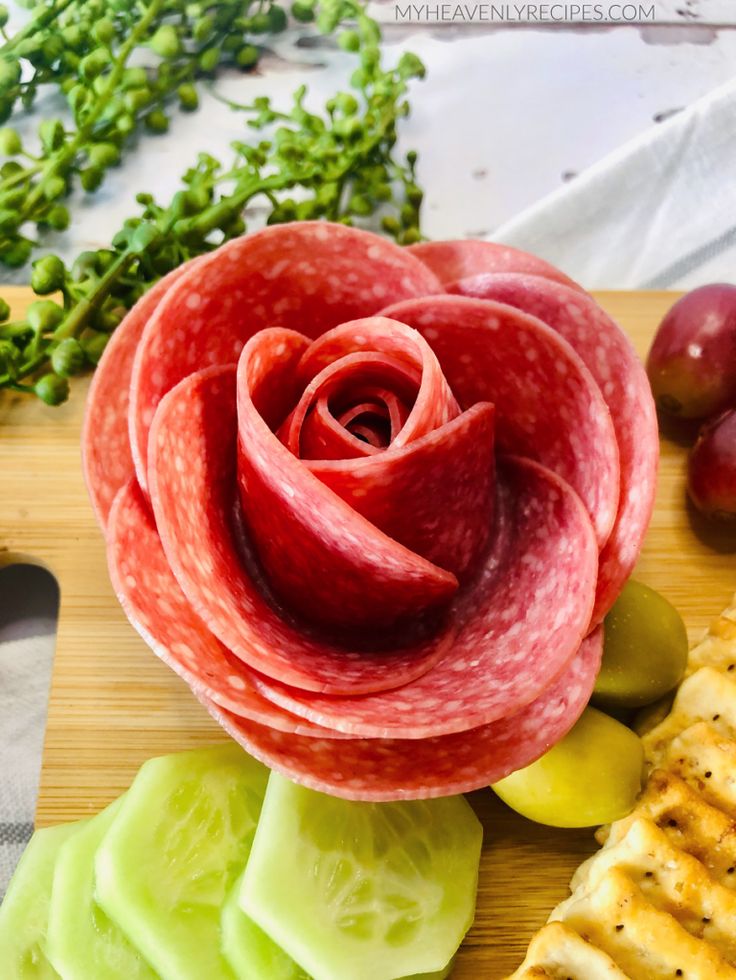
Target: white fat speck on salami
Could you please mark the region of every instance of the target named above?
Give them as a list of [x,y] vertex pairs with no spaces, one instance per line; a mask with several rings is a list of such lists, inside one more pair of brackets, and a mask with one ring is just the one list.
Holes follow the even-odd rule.
[[170,273],[156,284],[136,303],[116,329],[108,343],[93,376],[87,398],[82,437],[82,456],[85,481],[97,520],[104,530],[115,495],[134,473],[128,430],[129,389],[135,355],[143,330],[159,303],[170,287],[184,273],[186,266],[181,266]]
[[257,681],[262,694],[285,708],[318,724],[358,736],[419,739],[461,731],[494,721],[517,712],[540,695],[570,663],[587,631],[594,600],[597,568],[597,548],[591,522],[577,494],[556,475],[533,461],[502,457],[498,472],[499,496],[496,515],[496,536],[481,571],[458,595],[449,614],[457,630],[450,652],[420,677],[394,689],[349,698],[312,693],[262,678]]
[[[368,651],[326,642],[307,627],[273,606],[265,597],[262,584],[245,564],[237,547],[231,518],[236,490],[235,466],[237,442],[235,368],[212,368],[185,379],[163,399],[157,411],[150,442],[151,502],[166,556],[175,577],[198,616],[233,654],[262,673],[308,690],[351,694],[397,686],[424,673],[442,656],[453,640],[450,627],[438,629],[429,639],[421,639],[387,651]],[[300,352],[298,335],[284,330],[278,333],[291,337],[293,349],[282,354],[286,368]],[[286,538],[284,546],[296,562],[304,547],[303,537]],[[282,387],[274,368],[265,399],[273,398]],[[379,532],[369,526],[370,536],[355,538],[356,550],[365,549]],[[301,469],[301,465],[263,424],[277,447]],[[329,567],[327,586],[338,590],[343,583]],[[290,499],[294,489],[286,476],[280,490]],[[369,583],[363,599],[368,607],[376,599]],[[274,519],[272,510],[257,511],[266,525]],[[326,493],[331,492],[308,473],[303,473]]]
[[612,532],[601,554],[598,593],[593,621],[599,623],[611,606],[636,563],[653,509],[659,448],[656,412],[645,370],[625,334],[589,295],[537,276],[504,274],[478,276],[447,285],[448,292],[506,303],[541,319],[568,341],[584,362],[595,379],[610,410],[618,442],[621,485],[618,511]]
[[434,273],[445,288],[446,284],[464,278],[484,273],[518,272],[541,276],[582,291],[581,287],[559,269],[539,257],[507,245],[479,240],[448,240],[423,242],[409,246],[408,250],[419,259]]
[[608,407],[590,371],[569,343],[540,320],[501,303],[451,296],[403,301],[388,308],[384,314],[409,324],[429,339],[453,393],[463,408],[484,400],[496,404],[496,438],[500,450],[538,460],[566,480],[581,497],[595,527],[599,548],[605,543],[615,519],[619,496],[618,444]]
[[326,738],[341,738],[340,733],[314,725],[285,711],[263,697],[254,684],[253,672],[222,645],[195,614],[171,572],[148,504],[134,480],[130,480],[118,493],[109,514],[108,539],[108,564],[113,587],[130,621],[160,659],[186,681],[197,697],[209,699],[228,711],[279,731]]
[[[147,491],[147,449],[149,432],[154,410],[166,392],[188,375],[209,366],[235,363],[246,341],[263,328],[281,326],[314,337],[344,321],[375,312],[388,302],[439,291],[439,283],[431,271],[408,251],[373,234],[342,225],[319,222],[300,222],[271,227],[234,240],[185,268],[185,272],[167,292],[146,325],[135,359],[130,392],[130,432],[132,453],[140,486]],[[186,343],[178,339],[182,325],[186,325]],[[380,297],[373,288],[377,282],[382,286]]]
[[534,761],[568,732],[587,705],[600,665],[602,650],[602,629],[587,636],[570,665],[536,700],[511,717],[455,734],[419,740],[385,739],[350,739],[337,743],[330,740],[289,735],[240,719],[203,699],[204,705],[234,739],[262,762],[295,781],[316,790],[347,799],[383,801],[442,797],[479,789]]

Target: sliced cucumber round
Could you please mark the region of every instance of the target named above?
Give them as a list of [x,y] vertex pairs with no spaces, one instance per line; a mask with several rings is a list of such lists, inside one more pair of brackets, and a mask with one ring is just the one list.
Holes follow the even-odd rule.
[[221,907],[247,860],[265,792],[268,771],[234,743],[222,746],[151,759],[142,766],[99,848],[95,864],[98,902],[164,980],[231,980],[235,975],[221,952]]
[[309,976],[240,908],[239,899],[242,882],[242,875],[235,883],[222,909],[222,944],[223,952],[237,977],[243,980],[259,980],[264,977],[270,980],[310,980]]
[[58,980],[59,975],[48,960],[45,952],[49,907],[55,865],[61,846],[88,822],[82,821],[38,830],[33,835],[20,860],[6,892],[0,911],[0,962],[5,980]]
[[95,900],[95,879],[94,866],[96,851],[124,802],[122,797],[89,821],[61,846],[54,873],[47,933],[47,957],[64,980],[156,980],[156,974],[116,924],[111,921]]
[[272,772],[240,896],[242,910],[316,980],[386,980],[445,970],[473,919],[482,833],[482,827],[463,797],[393,803],[359,803],[334,798],[296,785]]

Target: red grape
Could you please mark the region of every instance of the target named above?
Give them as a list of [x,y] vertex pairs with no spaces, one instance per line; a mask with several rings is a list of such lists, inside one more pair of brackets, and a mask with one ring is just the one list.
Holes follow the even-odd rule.
[[688,492],[695,506],[707,516],[723,519],[736,519],[736,410],[731,409],[704,425],[690,454],[688,469]]
[[647,371],[657,406],[670,414],[685,418],[706,418],[736,403],[736,285],[714,284],[695,289],[678,300],[661,321],[647,360]]

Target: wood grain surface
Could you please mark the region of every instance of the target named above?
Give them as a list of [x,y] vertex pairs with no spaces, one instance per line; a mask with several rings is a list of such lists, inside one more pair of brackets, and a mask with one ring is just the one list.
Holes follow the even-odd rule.
[[[87,499],[79,459],[79,436],[86,382],[76,380],[69,404],[53,410],[34,400],[5,393],[0,399],[0,463],[1,467],[0,526],[1,562],[28,561],[46,565],[60,581],[61,599],[58,640],[51,692],[37,822],[46,825],[93,814],[125,789],[141,763],[150,756],[223,740],[224,736],[178,678],[155,658],[125,619],[109,585],[103,541]],[[454,980],[497,980],[517,966],[530,936],[544,921],[551,908],[566,895],[570,875],[581,859],[595,849],[591,831],[564,832],[533,825],[507,810],[488,790],[471,795],[485,828],[477,918],[458,957]],[[657,506],[636,576],[664,593],[682,612],[692,641],[728,602],[736,588],[736,561],[734,535],[697,525],[685,505],[684,481],[686,450],[673,439],[663,437]],[[675,297],[666,293],[602,293],[599,300],[621,322],[643,356],[659,319]],[[20,313],[31,294],[19,287],[9,295]]]

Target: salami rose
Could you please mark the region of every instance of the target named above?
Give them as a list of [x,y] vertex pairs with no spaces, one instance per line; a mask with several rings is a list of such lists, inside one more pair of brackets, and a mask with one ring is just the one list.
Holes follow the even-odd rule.
[[[357,800],[429,797],[477,788],[533,761],[572,726],[592,691],[601,651],[600,615],[617,591],[644,532],[655,474],[655,430],[622,334],[582,290],[551,266],[523,253],[483,243],[437,243],[402,249],[367,232],[322,222],[277,226],[230,243],[163,280],[131,313],[106,351],[90,395],[84,435],[85,472],[94,507],[106,534],[111,579],[129,619],[157,654],[177,672],[224,728],[267,764],[308,785]],[[598,350],[615,352],[608,370]]]

